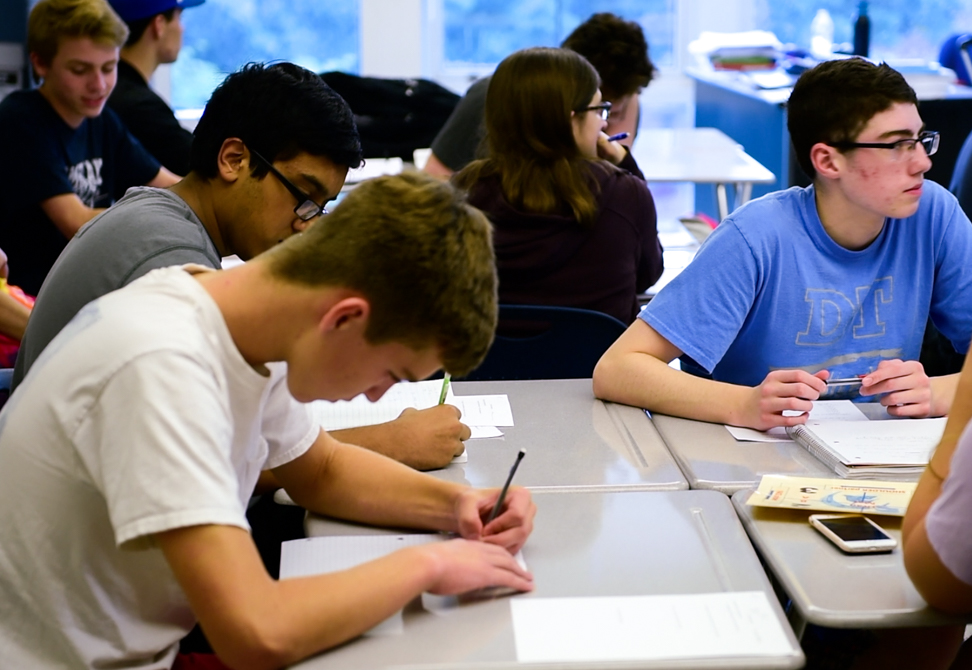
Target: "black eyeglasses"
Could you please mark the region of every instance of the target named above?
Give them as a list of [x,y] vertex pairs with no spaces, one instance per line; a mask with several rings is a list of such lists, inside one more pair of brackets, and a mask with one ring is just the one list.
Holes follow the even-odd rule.
[[602,120],[607,120],[613,103],[605,101],[597,105],[589,106],[574,111],[578,113],[590,111],[596,111]]
[[936,131],[926,131],[919,133],[917,138],[904,139],[888,143],[866,143],[844,142],[831,143],[830,146],[840,149],[873,148],[894,150],[891,155],[893,160],[897,160],[909,155],[915,150],[918,143],[922,146],[927,156],[932,156],[937,152],[940,142],[940,134]]
[[252,148],[249,148],[251,154],[261,161],[275,176],[294,197],[298,204],[293,210],[297,217],[304,221],[309,221],[319,216],[327,213],[325,207],[317,204],[309,195],[290,181],[265,158]]

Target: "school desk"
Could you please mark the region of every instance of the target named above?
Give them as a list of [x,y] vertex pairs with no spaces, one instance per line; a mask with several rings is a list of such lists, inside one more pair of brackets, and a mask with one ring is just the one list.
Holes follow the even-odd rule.
[[946,625],[969,622],[969,617],[952,617],[930,608],[916,591],[904,569],[901,548],[901,517],[873,516],[874,520],[900,543],[892,553],[848,555],[842,552],[808,523],[809,511],[752,507],[746,504],[752,489],[743,489],[732,495],[732,502],[746,530],[764,561],[793,603],[789,616],[795,630],[801,635],[806,622],[830,628],[881,628]]
[[[551,493],[534,492],[538,510],[534,531],[521,553],[535,577],[534,593],[444,605],[435,614],[416,601],[404,610],[402,633],[361,637],[295,666],[301,670],[404,668],[510,669],[524,667],[565,668],[576,670],[583,668],[802,668],[804,658],[747,537],[726,496],[709,491],[645,492],[589,492]],[[765,592],[772,610],[771,619],[782,623],[781,633],[786,649],[777,655],[648,662],[562,662],[543,666],[518,664],[511,611],[512,598],[544,598],[739,592]],[[309,536],[388,532],[311,517],[306,524]]]
[[663,440],[642,410],[596,399],[593,395],[590,379],[456,382],[452,386],[456,395],[508,394],[515,426],[501,428],[504,437],[466,441],[467,462],[453,464],[432,474],[441,478],[478,487],[502,486],[519,449],[526,449],[527,453],[516,474],[515,483],[539,491],[685,490],[688,484]]

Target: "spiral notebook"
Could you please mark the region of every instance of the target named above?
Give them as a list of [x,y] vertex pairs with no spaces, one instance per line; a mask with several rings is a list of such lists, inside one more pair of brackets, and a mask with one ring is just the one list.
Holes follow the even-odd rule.
[[856,479],[886,479],[894,481],[913,479],[923,471],[945,428],[946,418],[868,421],[809,421],[805,424],[786,429],[789,435],[842,477]]

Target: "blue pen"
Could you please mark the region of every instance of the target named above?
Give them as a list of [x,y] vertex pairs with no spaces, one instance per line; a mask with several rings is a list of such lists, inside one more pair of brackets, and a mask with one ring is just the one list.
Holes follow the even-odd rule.
[[622,132],[608,137],[608,141],[617,141],[625,139],[629,137],[630,133],[626,132]]

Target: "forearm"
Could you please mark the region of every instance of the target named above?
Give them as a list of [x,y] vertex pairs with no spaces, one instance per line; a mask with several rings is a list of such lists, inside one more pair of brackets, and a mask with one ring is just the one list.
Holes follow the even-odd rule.
[[164,533],[157,537],[165,555],[214,649],[225,663],[235,668],[279,668],[352,638],[386,618],[429,587],[435,578],[438,567],[430,553],[408,549],[339,573],[276,582],[267,575],[247,533],[241,529],[216,526],[195,526]]
[[[956,395],[960,374],[956,374],[934,377],[930,379],[932,391],[932,406],[930,416],[945,416],[950,414]],[[967,416],[961,427],[969,420]]]
[[25,330],[30,312],[30,308],[16,300],[8,294],[0,292],[0,332],[16,340],[21,340]]
[[751,388],[707,380],[673,369],[665,362],[649,354],[630,352],[614,355],[609,351],[598,364],[594,373],[594,393],[599,398],[644,408],[655,412],[710,422],[746,425],[743,410],[751,392]]
[[326,461],[315,468],[315,472],[299,477],[300,486],[290,487],[289,468],[278,468],[275,472],[295,502],[310,510],[330,516],[374,525],[432,529],[450,531],[456,531],[456,502],[464,487],[425,475],[383,456],[353,445],[333,442],[328,450]]

